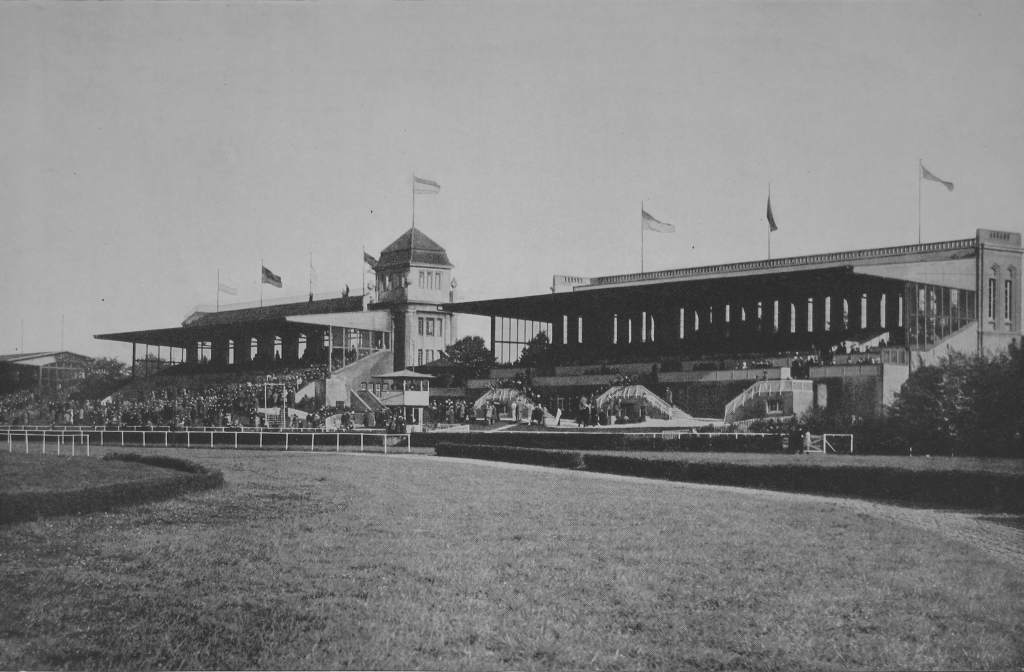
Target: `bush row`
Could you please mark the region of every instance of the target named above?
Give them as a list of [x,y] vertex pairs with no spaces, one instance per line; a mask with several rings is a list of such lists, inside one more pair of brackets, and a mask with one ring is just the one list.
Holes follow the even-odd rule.
[[525,450],[512,447],[441,443],[435,449],[438,456],[454,456],[568,467],[598,472],[658,479],[766,489],[813,494],[866,498],[926,506],[974,509],[1018,513],[1024,513],[1024,475],[962,470],[912,470],[898,467],[860,466],[829,467],[811,464],[754,465],[723,462],[691,462],[629,456],[574,453],[560,455],[545,462],[529,462],[535,455],[545,459],[552,451]]
[[18,522],[52,516],[92,513],[149,502],[169,499],[186,493],[219,487],[225,482],[221,471],[208,469],[190,461],[168,457],[110,453],[103,460],[119,460],[140,463],[174,470],[179,473],[160,478],[90,487],[69,491],[11,493],[0,495],[0,523]]
[[460,457],[527,464],[560,468],[577,469],[583,468],[583,454],[575,451],[522,448],[513,449],[505,446],[481,445],[476,445],[465,443],[442,443],[435,447],[436,455],[448,457]]
[[632,434],[569,432],[492,432],[483,437],[478,433],[464,433],[429,433],[413,435],[414,444],[421,447],[436,447],[439,443],[460,444],[479,444],[548,450],[554,449],[600,451],[691,452],[736,452],[781,453],[788,449],[787,438],[780,434],[764,435],[718,433],[712,434],[667,433],[663,434]]

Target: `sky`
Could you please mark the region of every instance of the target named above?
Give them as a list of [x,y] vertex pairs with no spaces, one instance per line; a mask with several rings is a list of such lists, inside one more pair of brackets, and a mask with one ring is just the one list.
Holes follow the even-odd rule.
[[[131,346],[93,339],[99,333],[176,326],[197,306],[217,303],[217,276],[240,292],[221,301],[257,301],[260,261],[283,279],[284,288],[262,287],[265,300],[307,295],[312,262],[318,292],[358,291],[366,283],[363,249],[375,255],[412,225],[412,174],[438,181],[441,193],[416,197],[416,226],[448,250],[462,300],[546,293],[553,274],[596,276],[765,258],[772,257],[916,243],[919,217],[923,242],[973,237],[976,228],[1024,230],[1024,2],[606,2],[0,2],[0,307],[3,313],[0,354],[56,349],[129,359]],[[677,231],[645,234],[641,261],[641,206]],[[485,319],[461,319],[461,333],[488,335]],[[956,189],[919,181],[919,161]],[[765,213],[769,190],[778,231],[769,234]]]

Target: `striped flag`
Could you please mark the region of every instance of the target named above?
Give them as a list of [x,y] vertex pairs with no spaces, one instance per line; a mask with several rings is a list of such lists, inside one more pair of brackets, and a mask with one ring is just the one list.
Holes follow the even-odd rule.
[[440,186],[438,182],[428,179],[418,177],[414,175],[414,193],[419,194],[437,194],[440,190]]
[[676,229],[673,224],[660,221],[642,209],[642,229],[658,232],[669,233],[674,233]]
[[237,287],[228,284],[224,282],[218,282],[218,288],[220,292],[225,294],[232,295],[237,295],[238,291]]
[[368,253],[364,251],[363,255],[365,264],[369,265],[371,269],[376,270],[377,264],[378,264],[378,260]]
[[264,284],[268,284],[280,288],[282,287],[282,281],[280,276],[275,274],[266,267],[262,266],[261,282]]
[[943,180],[932,173],[921,163],[921,177],[924,179],[937,182],[944,185],[950,192],[955,188],[953,182]]
[[767,219],[769,226],[770,232],[774,232],[778,229],[773,215],[770,197],[769,194],[767,204]]

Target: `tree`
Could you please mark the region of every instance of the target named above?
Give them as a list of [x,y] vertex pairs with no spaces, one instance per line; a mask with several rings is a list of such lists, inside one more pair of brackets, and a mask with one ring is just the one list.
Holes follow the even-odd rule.
[[445,356],[452,365],[454,377],[458,384],[464,384],[467,379],[484,376],[495,363],[495,356],[486,346],[484,340],[479,336],[467,336],[446,347]]
[[553,354],[549,338],[545,331],[540,331],[525,345],[516,366],[534,368],[543,368],[551,366],[553,362]]
[[74,384],[71,396],[80,399],[99,399],[107,396],[125,384],[130,380],[130,370],[128,365],[115,358],[104,357],[95,359],[84,368],[84,376]]
[[890,408],[889,417],[893,431],[921,452],[937,454],[982,455],[1019,455],[1021,451],[1022,384],[1020,354],[1015,347],[1007,353],[992,356],[952,353],[942,358],[938,365],[922,367],[912,373]]

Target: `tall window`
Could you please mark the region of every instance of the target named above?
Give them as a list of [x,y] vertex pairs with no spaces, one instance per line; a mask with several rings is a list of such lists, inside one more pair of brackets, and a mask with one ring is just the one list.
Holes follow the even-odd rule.
[[424,318],[420,317],[419,319],[418,317],[418,334],[420,335],[424,335]]
[[618,341],[618,315],[614,314],[612,317],[612,343],[617,345]]
[[568,316],[563,314],[562,337],[562,344],[565,345],[568,343],[568,333],[567,335],[568,327]]
[[1012,304],[1012,280],[1004,280],[1004,293],[1003,316],[1004,320],[1009,321],[1012,317],[1012,312],[1011,308]]
[[578,315],[577,322],[577,343],[583,343],[583,317]]
[[418,349],[417,352],[417,364],[418,366],[423,365],[424,361],[424,352],[422,349]]
[[988,279],[987,306],[987,317],[989,320],[993,320],[995,315],[995,306],[994,302],[996,289],[996,281],[993,277]]
[[434,319],[429,317],[426,321],[426,336],[434,336]]
[[679,338],[681,339],[685,338],[685,308],[680,308],[679,313]]

